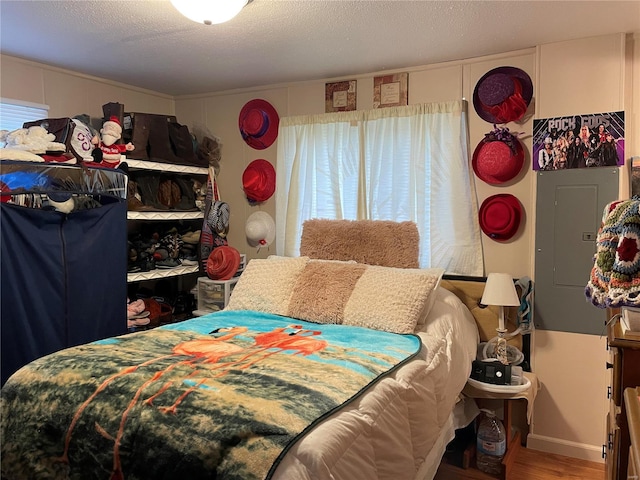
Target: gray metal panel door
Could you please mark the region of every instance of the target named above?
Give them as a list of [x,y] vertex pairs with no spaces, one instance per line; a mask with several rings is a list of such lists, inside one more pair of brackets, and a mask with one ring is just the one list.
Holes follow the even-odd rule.
[[593,259],[596,249],[596,238],[605,205],[618,198],[618,168],[582,168],[549,172],[539,172],[537,176],[537,193],[536,214],[534,323],[537,328],[569,332],[600,335],[604,332],[605,311],[592,305],[586,298],[584,292],[593,264]]

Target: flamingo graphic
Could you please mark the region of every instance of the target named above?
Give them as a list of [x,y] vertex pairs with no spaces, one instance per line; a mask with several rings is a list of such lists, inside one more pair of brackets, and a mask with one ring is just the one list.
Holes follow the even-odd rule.
[[[114,381],[162,360],[175,357],[186,357],[156,372],[137,389],[122,414],[116,436],[112,436],[96,422],[96,430],[104,437],[114,442],[113,451],[113,467],[110,480],[125,480],[120,459],[120,448],[127,420],[131,411],[138,403],[144,391],[168,373],[180,366],[187,366],[194,371],[182,377],[181,381],[196,377],[205,369],[208,373],[179,395],[172,405],[157,408],[163,413],[176,414],[178,406],[183,402],[185,398],[210,379],[222,377],[234,368],[246,369],[275,354],[293,350],[295,355],[308,355],[324,349],[328,346],[327,341],[312,337],[322,334],[320,331],[308,330],[299,325],[289,325],[255,335],[253,346],[242,347],[227,341],[248,331],[247,327],[239,326],[214,330],[211,334],[224,333],[220,336],[196,339],[183,342],[174,346],[171,354],[154,358],[140,364],[127,367],[105,379],[87,399],[77,409],[66,433],[63,454],[56,459],[69,465],[69,448],[74,428],[88,405]],[[174,379],[166,382],[151,396],[143,401],[145,405],[152,406],[155,399],[178,381]],[[237,360],[219,363],[223,358],[245,353]]]

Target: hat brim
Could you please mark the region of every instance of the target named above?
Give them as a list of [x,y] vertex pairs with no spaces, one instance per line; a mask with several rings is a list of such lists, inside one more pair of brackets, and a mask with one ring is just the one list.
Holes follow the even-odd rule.
[[[243,189],[249,201],[255,203],[260,203],[269,199],[275,193],[276,179],[276,173],[272,164],[266,160],[262,159],[258,159],[253,161],[246,167],[242,177],[243,181]],[[259,191],[252,191],[247,184],[249,179],[249,174],[255,170],[259,175],[264,173],[266,180],[264,187]]]
[[507,169],[502,171],[500,175],[490,174],[491,166],[484,163],[480,155],[482,151],[490,142],[480,141],[473,153],[472,162],[472,167],[477,177],[486,183],[492,185],[497,185],[504,184],[514,179],[521,171],[524,164],[524,151],[520,141],[516,139],[516,152],[514,155],[509,146],[502,142],[511,154],[509,157],[504,159],[504,162],[508,162]]
[[[247,144],[253,148],[260,150],[265,149],[272,145],[276,139],[278,134],[279,116],[274,107],[268,102],[262,99],[253,99],[246,103],[242,108],[239,115],[238,122],[239,129],[242,137]],[[248,134],[244,128],[244,122],[249,112],[255,109],[262,110],[267,116],[269,120],[269,125],[266,132],[260,136],[253,136]]]
[[478,91],[483,82],[487,81],[491,77],[497,74],[505,74],[519,79],[522,87],[522,97],[528,107],[530,105],[533,95],[533,84],[529,75],[521,69],[514,67],[506,66],[502,66],[493,69],[483,75],[476,84],[473,94],[473,102],[474,108],[479,117],[490,123],[505,123],[520,120],[520,118],[500,119],[484,109],[482,103],[479,98]]
[[522,218],[522,207],[518,199],[514,196],[510,194],[498,194],[487,198],[482,204],[479,210],[479,221],[482,231],[490,238],[499,242],[505,242],[509,240],[516,234],[519,229]]

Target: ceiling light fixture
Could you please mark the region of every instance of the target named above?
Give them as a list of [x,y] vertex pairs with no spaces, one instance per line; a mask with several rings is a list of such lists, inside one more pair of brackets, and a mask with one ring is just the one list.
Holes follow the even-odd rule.
[[230,20],[236,16],[248,2],[248,0],[211,0],[204,2],[200,0],[170,0],[171,4],[183,15],[189,19],[195,22],[207,25],[218,24],[226,22]]

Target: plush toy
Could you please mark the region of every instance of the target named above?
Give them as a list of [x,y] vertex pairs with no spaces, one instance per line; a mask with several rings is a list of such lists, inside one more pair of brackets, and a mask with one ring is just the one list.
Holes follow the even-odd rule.
[[93,160],[103,166],[114,168],[119,164],[121,156],[125,152],[134,150],[134,145],[130,142],[125,145],[114,143],[121,138],[122,132],[122,128],[117,117],[111,116],[109,120],[105,121],[100,132],[102,137],[95,136],[91,143],[98,146],[92,152]]
[[5,142],[5,148],[27,151],[36,154],[44,154],[48,152],[63,152],[67,149],[63,143],[55,142],[55,135],[48,133],[46,129],[40,126],[34,126],[27,128],[21,128],[10,132],[6,131],[0,132],[0,141]]

